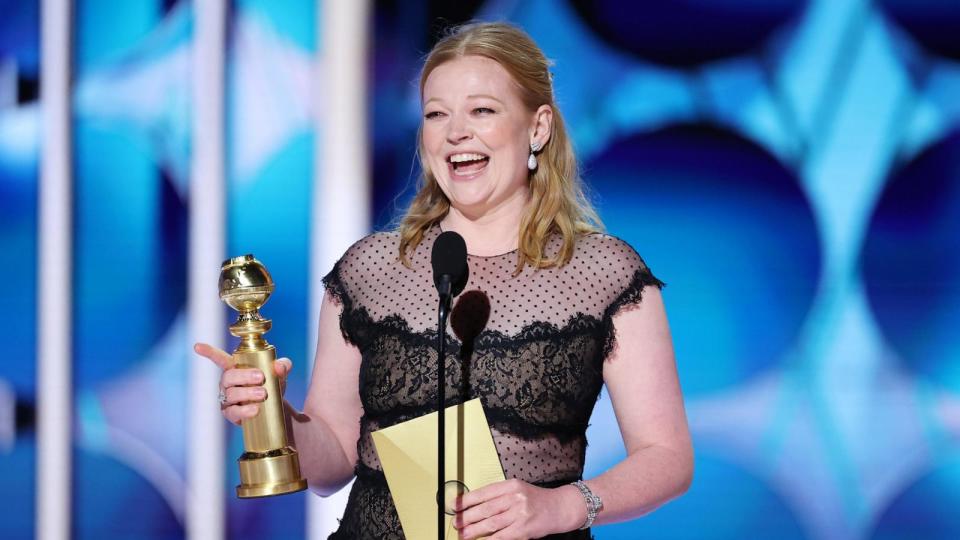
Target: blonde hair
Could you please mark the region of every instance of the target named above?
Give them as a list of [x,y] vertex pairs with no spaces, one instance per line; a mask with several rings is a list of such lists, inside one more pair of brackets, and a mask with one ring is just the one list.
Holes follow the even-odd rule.
[[[504,23],[473,23],[451,29],[434,47],[426,57],[420,76],[419,88],[421,97],[427,77],[438,65],[465,56],[475,55],[495,60],[509,73],[517,84],[522,101],[532,113],[545,104],[552,108],[553,119],[550,138],[538,156],[538,167],[529,175],[530,198],[520,223],[517,274],[528,264],[535,268],[546,268],[565,265],[571,259],[577,236],[603,229],[600,219],[584,194],[573,149],[562,118],[554,100],[549,61],[530,37],[517,27]],[[446,216],[451,206],[423,157],[422,138],[418,132],[420,160],[422,172],[417,193],[400,222],[400,260],[409,267],[408,251],[413,251],[421,242],[426,231]],[[559,234],[562,239],[561,247],[556,253],[546,254],[546,244],[552,234]]]

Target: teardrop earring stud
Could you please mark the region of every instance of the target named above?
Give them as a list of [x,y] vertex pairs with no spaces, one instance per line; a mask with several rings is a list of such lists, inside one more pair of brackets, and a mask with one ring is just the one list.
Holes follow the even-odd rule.
[[535,153],[540,150],[540,144],[537,142],[532,142],[530,145],[530,152],[527,163],[527,166],[530,171],[536,170],[538,166],[538,162]]

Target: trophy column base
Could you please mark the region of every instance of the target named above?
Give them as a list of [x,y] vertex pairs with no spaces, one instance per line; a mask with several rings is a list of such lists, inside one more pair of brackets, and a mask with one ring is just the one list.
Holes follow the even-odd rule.
[[241,484],[236,487],[237,496],[241,498],[252,498],[286,494],[305,490],[308,484],[302,477],[299,467],[297,451],[288,447],[262,454],[250,452],[243,454],[238,461],[240,469]]

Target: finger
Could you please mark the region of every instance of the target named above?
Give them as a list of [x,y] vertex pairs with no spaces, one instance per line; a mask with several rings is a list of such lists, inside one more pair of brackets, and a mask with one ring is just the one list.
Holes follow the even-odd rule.
[[509,479],[502,481],[496,482],[475,490],[470,491],[462,495],[458,500],[456,510],[463,510],[492,499],[521,490],[523,482],[516,479]]
[[244,405],[235,405],[227,407],[223,411],[223,416],[233,424],[240,425],[242,421],[255,417],[259,411],[259,405],[255,404],[248,404]]
[[236,386],[247,386],[262,385],[264,382],[264,376],[262,370],[255,368],[235,368],[224,371],[221,375],[220,386],[225,389]]
[[529,536],[521,532],[520,528],[515,525],[511,525],[503,529],[488,537],[487,540],[528,540]]
[[510,508],[511,501],[509,496],[501,496],[471,507],[470,508],[456,514],[455,522],[459,528],[463,528],[503,512]]
[[226,370],[232,368],[234,364],[232,355],[223,350],[206,343],[199,342],[194,345],[194,352],[211,360],[222,369]]
[[279,380],[280,389],[281,395],[285,395],[287,377],[292,368],[292,363],[290,359],[286,358],[279,358],[274,363],[273,369]]
[[292,369],[292,361],[288,358],[280,358],[275,361],[274,366],[274,370],[277,376],[281,378],[281,380],[285,379]]
[[460,530],[460,534],[464,540],[472,540],[494,534],[506,528],[512,523],[513,519],[508,510],[489,517],[477,523],[465,527]]
[[267,396],[266,390],[261,386],[254,386],[250,387],[244,386],[234,386],[226,388],[225,393],[225,405],[229,406],[234,405],[241,405],[251,403],[261,402],[265,400]]

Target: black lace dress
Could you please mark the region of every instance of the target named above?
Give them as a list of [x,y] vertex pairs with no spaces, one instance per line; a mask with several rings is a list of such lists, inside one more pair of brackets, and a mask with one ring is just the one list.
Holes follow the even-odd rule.
[[[629,244],[609,235],[593,234],[579,238],[572,261],[560,268],[534,270],[528,267],[514,277],[517,252],[487,257],[469,255],[469,279],[463,293],[455,300],[447,333],[446,394],[448,405],[479,397],[482,401],[506,477],[517,478],[539,486],[556,487],[582,478],[587,424],[602,385],[602,363],[615,342],[611,317],[625,305],[639,303],[644,286],[662,286]],[[411,256],[412,270],[399,263],[397,233],[374,233],[353,245],[324,279],[327,289],[343,307],[341,326],[344,337],[362,352],[359,387],[363,408],[355,480],[340,528],[330,539],[403,539],[402,531],[371,437],[371,432],[436,410],[436,295],[430,261],[431,246],[441,230],[434,226]],[[590,539],[589,531],[577,531],[548,538]]]

